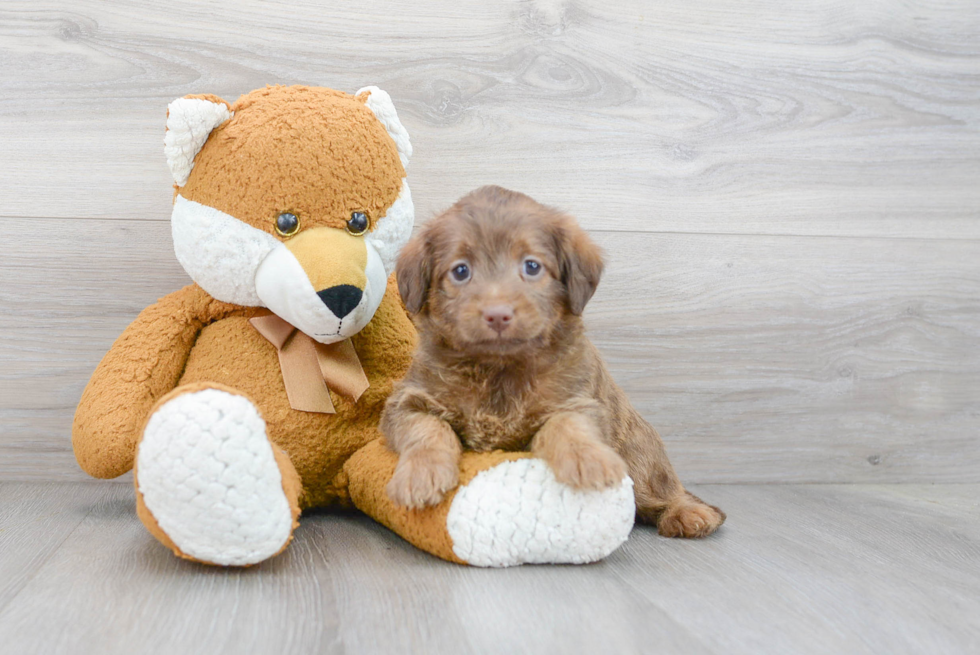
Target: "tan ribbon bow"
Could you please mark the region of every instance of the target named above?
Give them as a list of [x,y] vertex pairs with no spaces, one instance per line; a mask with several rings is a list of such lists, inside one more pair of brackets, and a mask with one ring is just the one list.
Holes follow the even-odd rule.
[[251,318],[250,322],[258,332],[277,348],[280,366],[290,406],[299,411],[332,414],[336,412],[327,387],[338,393],[350,397],[355,403],[370,385],[349,338],[333,344],[321,344],[274,314]]

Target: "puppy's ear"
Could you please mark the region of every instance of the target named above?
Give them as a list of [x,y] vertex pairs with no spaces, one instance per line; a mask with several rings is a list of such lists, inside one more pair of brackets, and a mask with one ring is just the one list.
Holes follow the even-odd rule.
[[427,298],[431,281],[431,260],[430,249],[424,235],[420,234],[410,240],[402,250],[399,256],[396,267],[396,275],[399,291],[407,310],[413,314],[419,313],[424,305]]
[[572,218],[563,216],[553,225],[553,237],[562,282],[566,288],[569,311],[575,315],[581,315],[598,286],[604,267],[601,250],[577,224]]

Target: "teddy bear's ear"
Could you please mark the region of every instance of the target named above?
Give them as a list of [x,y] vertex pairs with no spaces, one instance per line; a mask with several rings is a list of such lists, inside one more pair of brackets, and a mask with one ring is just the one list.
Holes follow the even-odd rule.
[[403,166],[406,167],[412,154],[412,148],[408,133],[400,121],[391,99],[388,93],[375,86],[367,86],[357,91],[355,95],[361,97],[365,94],[369,94],[365,102],[366,106],[375,114],[395,143]]
[[228,103],[214,95],[192,95],[175,100],[168,105],[167,130],[165,137],[165,152],[169,168],[177,185],[184,186],[194,164],[194,158],[203,146],[212,130],[232,116]]

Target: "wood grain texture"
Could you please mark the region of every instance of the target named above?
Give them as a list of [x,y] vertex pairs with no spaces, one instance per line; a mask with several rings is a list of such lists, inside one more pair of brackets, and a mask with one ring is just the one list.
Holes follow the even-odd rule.
[[980,531],[977,486],[936,487],[844,485],[758,487],[734,485],[704,489],[704,497],[713,499],[730,514],[721,539],[701,544],[672,542],[663,548],[651,532],[635,530],[614,572],[623,583],[663,608],[718,653],[971,653],[980,643]]
[[475,186],[490,182],[518,188],[577,213],[588,227],[606,230],[943,238],[980,236],[980,73],[980,8],[975,1],[865,3],[759,0],[739,2],[597,2],[464,0],[363,2],[356,6],[248,1],[202,6],[195,2],[6,0],[0,12],[0,141],[6,148],[0,167],[2,216],[166,219],[171,185],[161,153],[165,103],[187,93],[215,92],[229,99],[268,83],[314,83],[351,91],[373,82],[391,92],[417,147],[411,173],[420,215],[427,216]]
[[71,486],[51,484],[35,485],[0,483],[0,611],[4,608],[23,588],[61,545],[66,541],[96,503],[113,494],[112,485],[76,484]]
[[[743,2],[368,0],[352,4],[120,0],[5,0],[0,7],[0,571],[0,651],[22,653],[284,652],[973,653],[980,650],[980,77],[980,5],[975,0]],[[162,153],[165,105],[185,93],[214,92],[230,100],[266,83],[320,84],[350,91],[375,83],[391,93],[416,147],[409,173],[420,221],[482,183],[509,185],[574,213],[607,251],[609,271],[586,315],[591,335],[639,410],[664,433],[673,461],[687,482],[966,482],[961,485],[821,484],[695,486],[695,491],[729,513],[721,533],[700,543],[666,540],[638,527],[624,547],[598,565],[489,571],[453,566],[424,555],[362,515],[309,514],[285,554],[250,570],[215,570],[179,561],[149,536],[135,517],[130,475],[114,483],[23,484],[8,480],[83,480],[68,444],[71,416],[85,382],[104,351],[143,307],[187,282],[168,238],[171,184]]]
[[[636,528],[625,546],[601,563],[588,566],[530,566],[498,571],[455,566],[427,556],[364,516],[320,513],[307,516],[285,554],[248,570],[221,570],[179,561],[147,534],[134,515],[132,490],[113,485],[7,484],[20,499],[60,490],[63,516],[85,518],[0,612],[0,644],[15,653],[237,653],[241,652],[412,653],[802,653],[972,653],[980,640],[980,485],[857,485],[701,486],[695,491],[728,510],[729,521],[716,536],[700,542],[662,539],[647,527]],[[107,492],[98,502],[76,500],[95,486]],[[45,524],[39,522],[27,539],[44,537]],[[0,551],[0,567],[10,551]]]
[[188,281],[172,255],[168,223],[172,188],[161,151],[165,103],[186,93],[213,92],[229,98],[267,83],[312,83],[350,90],[375,82],[392,93],[417,150],[409,170],[420,221],[480,183],[499,183],[526,191],[577,215],[608,251],[609,273],[587,315],[592,335],[640,411],[661,430],[683,479],[704,482],[980,481],[980,334],[980,40],[980,5],[974,2],[778,3],[773,0],[690,2],[441,1],[429,3],[369,0],[353,6],[247,1],[227,4],[6,0],[0,9],[0,253],[0,480],[82,480],[68,446],[71,415],[86,380],[104,351],[143,307]]
[[[974,241],[884,239],[595,233],[609,260],[608,271],[585,315],[590,334],[604,354],[613,373],[643,415],[662,431],[675,464],[685,480],[700,482],[980,481],[980,442],[975,431],[980,410],[980,268]],[[0,235],[0,251],[14,252],[0,264],[0,303],[9,311],[0,319],[0,470],[7,479],[84,479],[71,457],[68,435],[75,405],[92,370],[116,337],[142,308],[188,281],[172,254],[166,222],[47,219],[37,231],[27,219],[7,219],[8,231]]]

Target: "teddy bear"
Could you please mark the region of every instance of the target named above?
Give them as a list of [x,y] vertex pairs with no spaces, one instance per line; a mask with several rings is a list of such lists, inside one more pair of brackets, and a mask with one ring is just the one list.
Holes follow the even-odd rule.
[[626,539],[635,518],[631,483],[598,492],[577,491],[558,483],[545,464],[526,453],[467,453],[461,462],[460,485],[438,505],[420,511],[395,505],[384,490],[398,463],[377,428],[385,400],[410,363],[416,336],[393,279],[396,257],[413,229],[414,209],[405,171],[413,148],[388,94],[374,86],[351,93],[310,86],[271,86],[247,93],[231,104],[213,95],[188,95],[168,105],[164,152],[175,183],[171,223],[175,255],[193,282],[144,309],[111,346],[84,390],[73,421],[72,442],[78,464],[94,478],[113,478],[133,469],[137,514],[151,534],[180,557],[212,565],[251,566],[282,552],[292,539],[302,509],[352,505],[427,552],[453,562],[484,566],[506,566],[532,562],[589,562],[605,557]]

